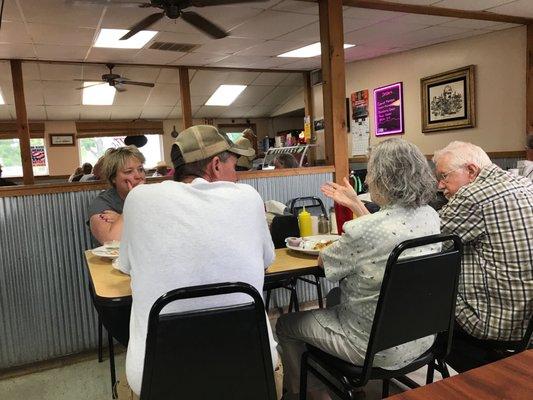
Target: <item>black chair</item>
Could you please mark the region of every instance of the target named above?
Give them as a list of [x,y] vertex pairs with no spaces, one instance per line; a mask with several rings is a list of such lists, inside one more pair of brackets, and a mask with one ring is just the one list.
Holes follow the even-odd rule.
[[[245,400],[253,399],[264,400],[276,400],[276,393],[265,313],[261,296],[252,286],[245,283],[238,282],[204,285],[173,290],[160,297],[152,306],[149,317],[141,395],[142,400],[196,399]],[[170,303],[179,300],[221,295],[232,293],[246,293],[254,301],[243,305],[232,306],[178,313],[161,314],[161,310]]]
[[[390,379],[396,379],[410,387],[419,386],[405,375],[428,364],[427,383],[433,382],[434,369],[439,370],[444,377],[450,376],[443,361],[450,350],[454,324],[454,314],[462,250],[460,239],[455,235],[434,235],[405,241],[394,248],[387,262],[363,367],[357,366],[326,353],[315,347],[308,345],[308,351],[302,355],[301,366],[300,399],[306,399],[308,370],[314,374],[342,399],[354,399],[355,388],[364,386],[368,381],[378,379],[383,380],[382,397],[388,397]],[[432,334],[437,334],[437,338],[431,349],[407,366],[398,370],[387,370],[372,366],[377,352]],[[439,253],[398,260],[405,250],[421,246],[453,240],[453,248]],[[314,365],[309,362],[311,361],[328,372],[327,377]]]

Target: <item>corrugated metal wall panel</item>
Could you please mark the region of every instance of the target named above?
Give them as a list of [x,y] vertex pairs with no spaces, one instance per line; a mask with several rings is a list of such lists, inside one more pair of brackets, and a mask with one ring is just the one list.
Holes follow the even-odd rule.
[[[97,191],[76,192],[0,198],[0,369],[75,353],[96,347],[96,315],[87,289],[88,279],[82,251],[91,247],[90,234],[85,222],[89,203],[97,195]],[[328,208],[332,203],[321,195],[319,187],[326,180],[331,180],[332,174],[323,174],[265,179],[255,179],[242,181],[255,187],[265,200],[277,200],[285,203],[293,197],[315,195],[321,197]],[[313,286],[301,282],[297,285],[300,302],[316,299],[316,290]],[[272,295],[271,305],[288,305],[287,291],[277,289]],[[323,286],[325,294],[330,284]]]

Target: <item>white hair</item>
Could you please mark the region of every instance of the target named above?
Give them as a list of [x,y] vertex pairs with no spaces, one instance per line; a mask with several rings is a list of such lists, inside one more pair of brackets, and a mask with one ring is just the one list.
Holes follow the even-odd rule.
[[442,157],[448,155],[450,156],[450,168],[459,168],[467,164],[473,164],[481,169],[485,167],[490,166],[492,162],[489,157],[483,149],[471,143],[458,141],[453,141],[442,149],[435,152],[433,157],[433,161],[436,165]]

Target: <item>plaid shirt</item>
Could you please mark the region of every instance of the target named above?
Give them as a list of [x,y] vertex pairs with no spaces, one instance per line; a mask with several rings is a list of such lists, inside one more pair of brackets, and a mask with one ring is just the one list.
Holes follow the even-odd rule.
[[474,182],[461,188],[440,211],[442,233],[459,235],[464,245],[461,276],[459,283],[456,313],[456,321],[466,332],[477,338],[505,341],[522,339],[533,310],[533,184],[526,178],[513,176],[493,164],[482,170]]

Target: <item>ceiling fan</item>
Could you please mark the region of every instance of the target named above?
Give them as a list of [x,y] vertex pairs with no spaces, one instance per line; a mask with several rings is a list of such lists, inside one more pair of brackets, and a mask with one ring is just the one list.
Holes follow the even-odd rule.
[[[155,87],[154,83],[143,82],[133,81],[112,72],[115,65],[110,63],[106,64],[109,69],[109,74],[104,74],[101,78],[103,82],[101,83],[96,83],[92,85],[80,87],[75,90],[81,90],[93,86],[102,85],[106,83],[115,88],[118,92],[122,92],[127,90],[121,85],[132,85],[150,87]],[[94,79],[74,79],[75,81],[88,82],[94,82]]]
[[201,7],[223,5],[235,4],[251,2],[263,2],[268,0],[153,0],[146,2],[102,0],[70,0],[69,3],[74,4],[89,4],[108,5],[131,6],[137,6],[141,8],[157,8],[163,11],[148,16],[129,28],[129,32],[119,39],[126,40],[133,36],[137,33],[148,28],[166,16],[171,19],[181,18],[213,38],[218,39],[228,36],[228,33],[221,28],[194,11],[182,11],[190,7]]

